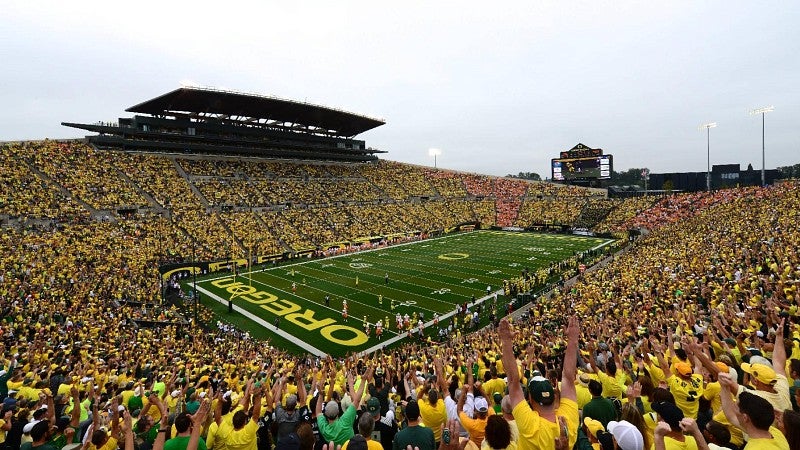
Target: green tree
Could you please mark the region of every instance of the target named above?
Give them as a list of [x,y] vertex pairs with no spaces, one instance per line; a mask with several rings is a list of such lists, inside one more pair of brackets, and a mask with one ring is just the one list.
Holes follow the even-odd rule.
[[642,171],[649,169],[639,168],[632,168],[625,171],[620,172],[612,171],[612,183],[616,185],[635,185],[644,186],[644,179],[642,176]]
[[542,180],[541,176],[537,173],[531,172],[519,172],[519,174],[518,175],[508,174],[507,177],[514,178],[524,179],[536,181],[540,181]]
[[800,178],[800,164],[796,164],[791,166],[778,167],[778,170],[783,174],[785,178]]

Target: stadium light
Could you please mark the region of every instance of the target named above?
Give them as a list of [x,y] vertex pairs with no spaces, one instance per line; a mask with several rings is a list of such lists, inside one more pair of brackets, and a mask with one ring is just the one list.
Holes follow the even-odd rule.
[[761,180],[761,185],[762,187],[766,185],[765,180],[765,117],[765,113],[774,111],[774,107],[772,106],[765,107],[754,109],[750,111],[750,115],[756,115],[761,114],[762,118],[762,157]]
[[429,156],[433,156],[434,158],[434,166],[436,169],[437,165],[437,156],[441,155],[441,149],[435,148],[429,148],[428,152]]
[[711,192],[711,184],[710,161],[710,129],[717,126],[717,122],[711,122],[703,124],[699,127],[700,130],[705,129],[707,132],[707,191]]

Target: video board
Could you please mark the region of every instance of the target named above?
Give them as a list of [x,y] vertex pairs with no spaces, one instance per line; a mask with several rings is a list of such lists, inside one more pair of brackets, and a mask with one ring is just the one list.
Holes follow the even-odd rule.
[[555,158],[551,160],[552,180],[557,181],[604,179],[610,179],[613,168],[613,159],[612,155],[601,155],[599,156],[564,158]]

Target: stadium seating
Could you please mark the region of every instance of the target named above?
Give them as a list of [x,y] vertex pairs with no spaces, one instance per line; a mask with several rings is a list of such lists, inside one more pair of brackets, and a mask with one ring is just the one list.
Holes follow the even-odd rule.
[[[640,361],[656,379],[661,368],[636,356],[645,353],[661,356],[677,330],[684,337],[676,344],[692,352],[694,335],[704,335],[703,351],[725,356],[737,368],[751,348],[778,362],[773,342],[783,343],[777,323],[791,317],[790,334],[800,336],[797,320],[800,298],[800,239],[796,213],[800,208],[800,181],[789,181],[776,186],[607,201],[591,190],[431,169],[386,161],[375,164],[349,165],[98,151],[77,142],[6,143],[0,149],[0,218],[0,296],[3,369],[10,369],[4,387],[24,387],[31,396],[21,404],[34,406],[43,387],[58,377],[69,377],[85,398],[89,380],[115,381],[110,385],[96,383],[107,399],[130,382],[149,389],[160,380],[176,379],[174,387],[188,397],[188,388],[209,392],[201,379],[223,378],[237,398],[247,392],[247,376],[263,370],[280,378],[291,373],[311,385],[332,374],[331,384],[340,392],[347,371],[381,365],[401,374],[410,369],[455,377],[460,388],[467,382],[459,368],[474,359],[480,378],[498,371],[503,336],[491,328],[467,335],[460,326],[437,345],[409,343],[378,356],[364,355],[322,370],[327,363],[291,354],[248,338],[201,307],[198,317],[210,327],[199,333],[184,325],[192,318],[176,307],[161,303],[158,266],[167,262],[205,260],[315,249],[329,244],[394,233],[443,230],[463,222],[526,227],[543,223],[575,225],[587,209],[606,214],[594,230],[620,235],[635,227],[648,231],[627,249],[575,278],[578,256],[571,260],[564,285],[537,299],[529,314],[515,317],[514,353],[521,373],[559,371],[565,343],[566,310],[580,317],[583,364],[615,358],[632,375]],[[800,356],[799,346],[789,341],[789,359]],[[633,378],[623,383],[634,395]],[[591,212],[586,221],[602,216]]]

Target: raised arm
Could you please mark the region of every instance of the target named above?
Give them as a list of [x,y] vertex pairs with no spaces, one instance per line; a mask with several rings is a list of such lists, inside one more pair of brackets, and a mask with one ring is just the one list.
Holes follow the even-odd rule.
[[779,325],[776,335],[773,352],[773,367],[776,373],[776,374],[786,376],[785,369],[787,357],[783,334],[785,323],[785,318],[782,318]]
[[[666,353],[663,349],[663,346],[659,345],[657,352],[658,363],[660,368],[664,374],[665,379],[669,379],[672,375],[668,362],[666,358]],[[670,344],[672,341],[671,336],[669,340]]]
[[112,416],[111,435],[115,437],[119,436],[119,397],[114,397],[111,402]]
[[741,428],[737,415],[738,408],[734,401],[732,390],[735,389],[735,382],[731,379],[729,374],[724,373],[720,373],[718,378],[721,386],[720,397],[721,399],[722,409],[727,419],[731,425]]
[[275,400],[275,407],[282,402],[283,395],[283,390],[285,383],[286,375],[281,375],[274,387],[272,389],[272,396]]
[[211,403],[210,399],[204,399],[201,403],[199,408],[196,413],[192,417],[192,428],[189,441],[188,441],[186,449],[189,450],[197,450],[200,441],[204,423],[207,415],[210,409]]
[[248,380],[244,393],[238,404],[241,405],[244,411],[248,411],[250,407],[250,402],[253,391],[254,382],[252,378]]
[[501,358],[507,377],[509,396],[512,408],[516,407],[516,405],[525,400],[520,382],[519,371],[517,367],[517,362],[513,351],[514,333],[508,320],[504,318],[500,322],[498,333],[500,339],[502,356]]
[[132,419],[129,411],[125,410],[123,414],[123,421],[125,426],[124,435],[124,450],[135,450],[134,443],[134,436],[132,423]]
[[719,374],[720,370],[707,354],[703,351],[701,346],[695,343],[690,343],[687,346],[688,354],[694,358],[698,362],[708,371],[715,374]]
[[261,406],[264,388],[262,387],[252,389],[252,388],[248,391],[252,392],[253,398],[253,409],[251,417],[252,421],[257,423],[260,418],[261,414]]
[[577,372],[578,343],[580,332],[577,316],[570,317],[566,331],[568,341],[563,364],[561,386],[561,394],[562,398],[567,398],[576,401],[577,397],[575,385],[575,381]]
[[298,388],[298,405],[306,405],[307,393],[305,386],[304,380],[302,377],[303,371],[298,371],[295,375],[295,380],[297,380]]
[[317,400],[315,404],[315,417],[318,417],[322,412],[322,404],[325,396],[323,392],[324,386],[324,381],[327,377],[326,369],[322,368],[321,372],[319,377],[314,376],[314,383],[317,387]]
[[362,378],[359,388],[356,392],[353,401],[354,405],[357,410],[360,408],[362,397],[363,399],[363,393],[370,379],[372,379],[373,369],[372,367],[367,369],[365,374]]

